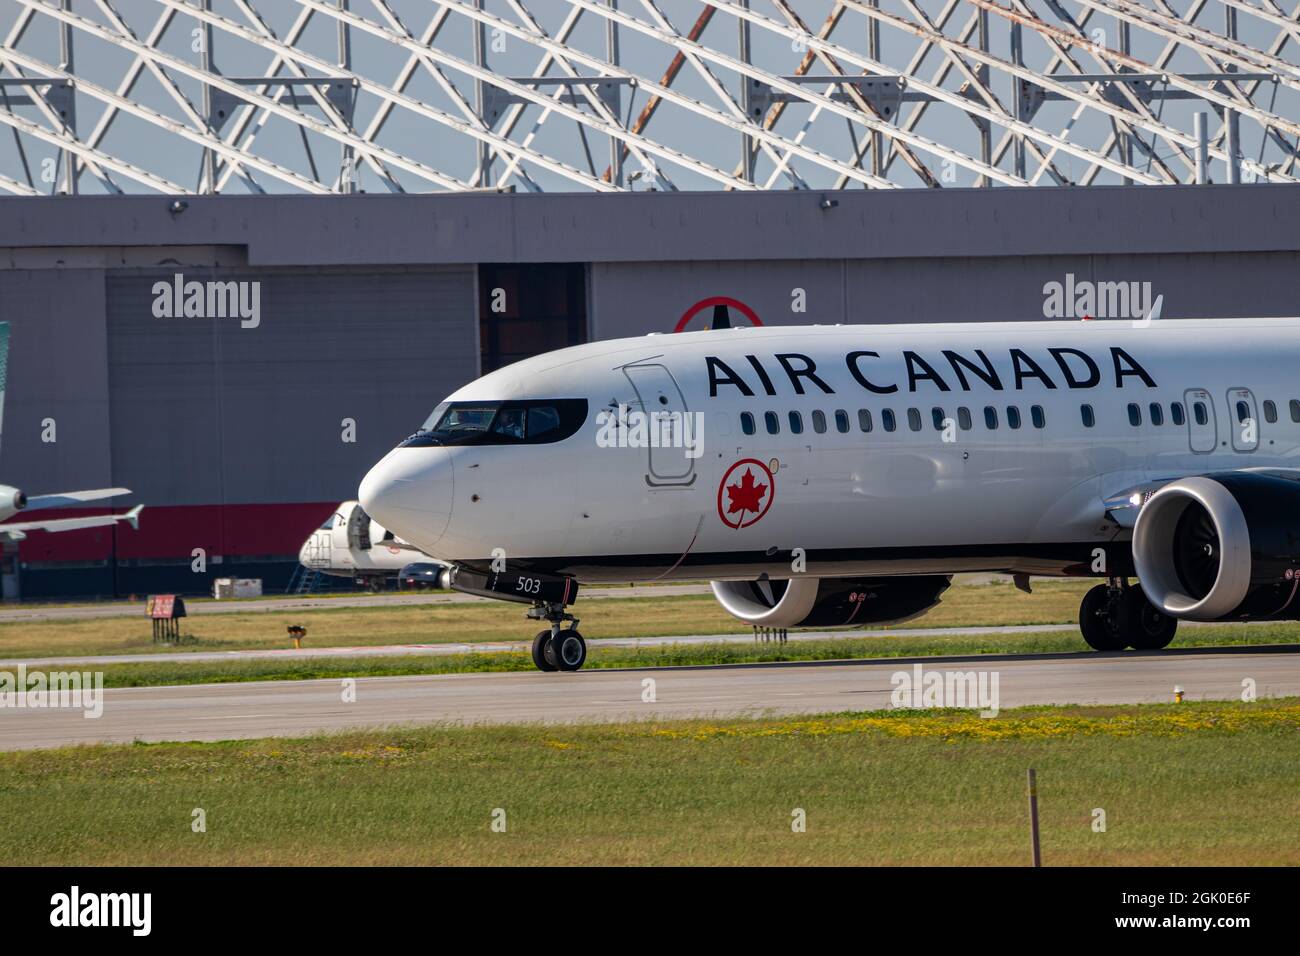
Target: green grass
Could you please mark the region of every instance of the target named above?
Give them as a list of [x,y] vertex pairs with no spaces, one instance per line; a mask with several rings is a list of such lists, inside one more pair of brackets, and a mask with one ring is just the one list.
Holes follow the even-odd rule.
[[[189,617],[182,622],[185,642],[175,648],[152,643],[150,623],[141,609],[140,617],[16,622],[0,624],[0,658],[147,653],[162,651],[227,650],[289,647],[286,625],[300,623],[307,625],[307,647],[368,646],[390,644],[518,640],[531,637],[539,628],[525,619],[522,605],[495,602],[479,604],[441,604],[237,613]],[[1036,582],[1034,595],[1023,595],[1006,582],[952,587],[938,607],[908,627],[939,627],[995,624],[1018,625],[1069,623],[1077,618],[1079,598],[1092,581]],[[748,633],[747,627],[723,611],[710,595],[580,601],[575,609],[587,637],[633,637]]]
[[[85,654],[121,654],[123,663],[102,666],[109,687],[266,680],[532,670],[531,657],[523,653],[230,660],[207,662],[131,662],[131,654],[163,651],[236,650],[287,647],[284,625],[300,621],[308,626],[307,647],[372,646],[388,644],[515,641],[531,637],[539,625],[524,620],[520,606],[491,603],[402,607],[336,608],[299,613],[226,614],[187,619],[185,627],[193,636],[176,647],[152,644],[147,620],[120,619],[34,622],[0,625],[0,657],[37,657]],[[816,642],[711,644],[642,648],[592,648],[587,667],[666,666],[833,659],[1020,653],[1088,652],[1076,631],[976,635],[920,636],[907,633],[906,628],[1073,623],[1080,594],[1091,582],[1036,582],[1033,595],[1025,595],[1006,583],[956,585],[939,607],[887,638],[843,638]],[[587,638],[666,636],[693,634],[746,635],[747,629],[722,611],[709,595],[603,600],[578,607]],[[1294,643],[1300,638],[1300,624],[1183,626],[1174,646],[1195,646]]]
[[[105,746],[0,754],[0,842],[6,862],[77,865],[222,864],[1027,864],[1026,768],[1038,770],[1044,863],[1048,865],[1244,865],[1300,863],[1300,700],[1253,703],[1021,709],[990,720],[953,712],[884,712],[805,719],[700,721],[571,727],[436,727],[253,742]],[[792,810],[806,811],[807,832],[791,832]],[[193,809],[205,810],[207,833],[192,833]],[[489,828],[495,808],[505,810],[506,833]],[[1092,830],[1097,807],[1106,814],[1106,833]]]
[[[928,656],[1089,652],[1076,632],[1040,632],[973,636],[908,636],[799,642],[680,645],[640,648],[591,648],[586,668],[646,667]],[[251,659],[209,662],[147,662],[100,665],[107,687],[146,686],[269,680],[396,676],[478,672],[532,671],[534,666],[528,653],[495,653],[491,654],[424,655],[285,659]],[[1176,647],[1261,645],[1296,642],[1300,635],[1300,624],[1230,625],[1182,629]]]

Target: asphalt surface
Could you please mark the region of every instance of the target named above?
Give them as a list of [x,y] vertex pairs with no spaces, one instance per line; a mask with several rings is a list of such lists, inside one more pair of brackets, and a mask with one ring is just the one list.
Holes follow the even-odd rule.
[[[569,674],[511,673],[357,679],[354,702],[345,703],[341,680],[267,682],[106,690],[101,717],[89,719],[80,708],[0,708],[0,751],[101,742],[215,740],[305,735],[325,731],[447,722],[467,724],[601,722],[633,719],[805,714],[889,708],[895,674],[921,664],[926,671],[986,671],[997,675],[1001,708],[1035,704],[1113,704],[1170,701],[1176,685],[1185,689],[1186,699],[1240,699],[1244,679],[1254,679],[1259,698],[1300,695],[1300,645],[1133,653],[893,659],[884,661],[581,671]],[[644,700],[647,679],[653,680],[654,701]]]

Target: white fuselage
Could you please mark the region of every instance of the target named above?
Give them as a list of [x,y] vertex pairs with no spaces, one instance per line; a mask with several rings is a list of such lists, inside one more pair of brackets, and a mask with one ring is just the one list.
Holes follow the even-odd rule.
[[388,532],[383,526],[369,518],[355,500],[342,503],[326,522],[308,537],[300,549],[299,558],[303,566],[332,576],[355,577],[395,575],[409,563],[429,560],[428,556]]
[[[1124,552],[1129,531],[1108,517],[1107,499],[1157,479],[1251,467],[1294,467],[1300,452],[1300,320],[1238,319],[1023,323],[755,328],[663,335],[596,343],[542,355],[485,376],[448,397],[448,403],[527,403],[584,398],[588,408],[579,428],[560,442],[416,443],[393,450],[366,476],[358,495],[367,512],[421,551],[449,562],[484,567],[495,557],[585,580],[787,577],[802,553],[808,575],[948,573],[965,570],[1083,573],[1098,546]],[[698,415],[695,458],[679,447],[638,447],[627,424],[612,431],[600,413],[619,409]],[[683,438],[685,420],[677,418],[672,436]]]

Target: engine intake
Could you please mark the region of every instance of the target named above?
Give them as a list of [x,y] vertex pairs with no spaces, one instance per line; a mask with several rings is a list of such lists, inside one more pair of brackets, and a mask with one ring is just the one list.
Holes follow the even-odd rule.
[[27,495],[20,489],[5,485],[0,485],[0,514],[9,515],[19,512],[25,509],[28,503]]
[[1288,476],[1263,472],[1238,472],[1182,479],[1163,486],[1143,505],[1136,523],[1132,545],[1135,566],[1142,588],[1153,605],[1170,616],[1198,621],[1265,619],[1300,619],[1300,603],[1295,600],[1300,580],[1300,482]]
[[726,611],[744,622],[757,626],[778,628],[801,627],[836,627],[896,623],[916,616],[936,605],[952,580],[948,575],[857,579],[824,579],[804,577],[787,580],[713,581],[711,586],[717,600]]

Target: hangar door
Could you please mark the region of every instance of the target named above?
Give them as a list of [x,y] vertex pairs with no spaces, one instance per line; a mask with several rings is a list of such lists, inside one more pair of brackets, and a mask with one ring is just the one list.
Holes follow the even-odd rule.
[[584,263],[509,263],[505,264],[483,264],[479,269],[479,308],[482,374],[532,356],[587,342],[587,269]]
[[[446,395],[477,377],[473,267],[270,269],[180,265],[154,269],[113,270],[106,279],[114,479],[151,505],[267,504],[341,501],[353,498],[364,471],[416,427]],[[175,311],[174,286],[178,273],[184,281],[233,283],[254,316],[159,317],[158,312]],[[292,553],[312,529],[303,528]]]

